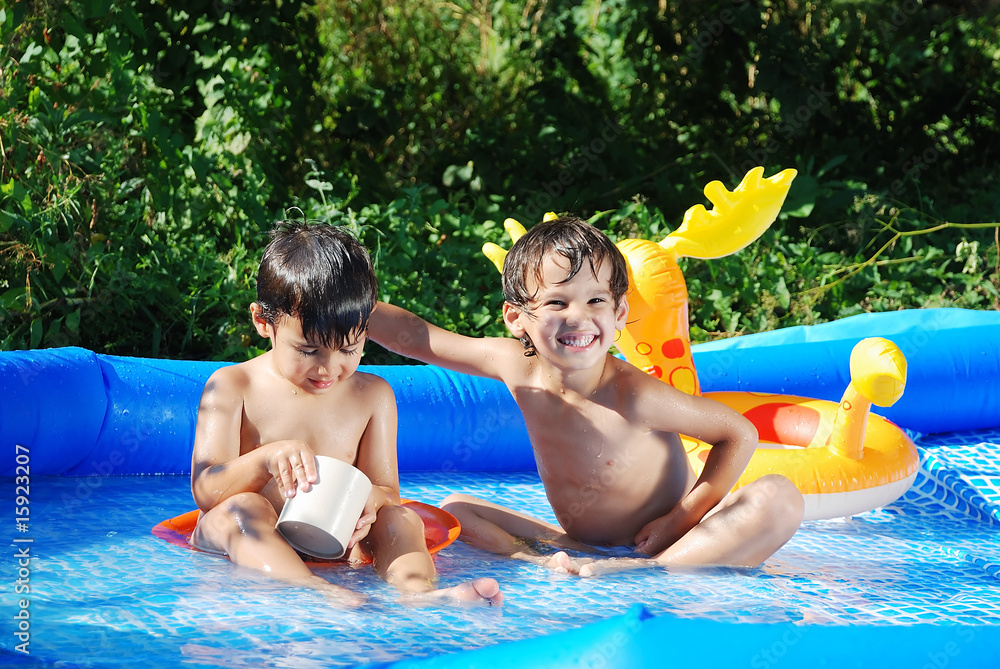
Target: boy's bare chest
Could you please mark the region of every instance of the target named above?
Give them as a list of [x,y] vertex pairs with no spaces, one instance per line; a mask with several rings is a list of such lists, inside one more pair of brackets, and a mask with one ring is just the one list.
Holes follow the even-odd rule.
[[328,398],[306,397],[305,401],[295,396],[291,398],[274,398],[264,401],[254,398],[245,398],[241,435],[242,448],[247,450],[260,445],[282,440],[303,440],[319,455],[326,455],[350,462],[354,462],[360,441],[368,425],[370,413],[357,402],[353,402],[349,399],[320,401]]
[[571,460],[562,467],[589,469],[596,465],[609,465],[624,452],[633,450],[648,438],[648,430],[629,421],[617,407],[611,407],[591,402],[569,403],[557,397],[539,395],[534,402],[521,404],[529,433],[537,455],[544,459]]
[[523,411],[539,471],[548,498],[562,527],[578,540],[598,544],[629,543],[645,523],[668,512],[690,488],[693,474],[677,434],[652,430],[630,418],[620,408],[592,403],[580,404],[538,401]]

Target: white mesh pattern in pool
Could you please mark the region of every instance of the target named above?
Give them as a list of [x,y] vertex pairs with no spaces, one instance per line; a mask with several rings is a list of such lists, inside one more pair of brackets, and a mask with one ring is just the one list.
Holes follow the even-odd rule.
[[[188,477],[34,478],[31,487],[31,534],[30,551],[30,658],[13,652],[17,620],[4,615],[2,645],[9,658],[59,666],[141,666],[314,667],[347,666],[435,655],[550,634],[620,614],[641,602],[655,616],[739,622],[789,622],[806,625],[979,625],[1000,631],[1000,430],[917,439],[923,461],[912,490],[892,506],[846,519],[808,522],[784,548],[758,569],[640,570],[587,579],[550,573],[532,565],[498,559],[456,542],[436,557],[443,586],[485,574],[499,579],[507,596],[503,608],[415,607],[404,603],[366,567],[331,566],[319,572],[330,581],[370,594],[368,606],[355,610],[338,609],[310,590],[290,589],[211,555],[185,550],[151,536],[152,525],[192,508]],[[472,493],[552,520],[552,514],[536,473],[517,472],[498,474],[402,474],[403,495],[436,505],[453,490]],[[15,588],[4,588],[4,611],[17,611]],[[5,574],[17,574],[13,548],[3,555]],[[7,509],[14,489],[13,479],[2,491]]]

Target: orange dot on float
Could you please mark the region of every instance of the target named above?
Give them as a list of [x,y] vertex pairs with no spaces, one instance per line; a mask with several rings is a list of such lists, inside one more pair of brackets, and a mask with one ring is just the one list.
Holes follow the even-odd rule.
[[662,369],[658,366],[654,365],[648,367],[644,370],[650,375],[661,380],[662,376]]
[[645,342],[638,342],[635,347],[636,352],[641,355],[648,355],[652,350],[652,346]]
[[674,359],[683,357],[685,353],[685,348],[684,341],[680,338],[673,338],[663,343],[661,350],[664,356],[670,359]]

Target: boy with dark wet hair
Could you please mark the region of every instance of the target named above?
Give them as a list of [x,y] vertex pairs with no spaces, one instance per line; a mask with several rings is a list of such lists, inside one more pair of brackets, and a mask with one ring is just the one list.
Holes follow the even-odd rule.
[[[716,401],[681,392],[607,352],[626,323],[628,274],[625,259],[609,239],[584,221],[566,217],[539,224],[522,236],[509,251],[503,265],[504,323],[521,344],[505,338],[470,338],[438,328],[399,308],[380,302],[370,318],[370,338],[395,352],[453,370],[504,381],[523,413],[539,471],[558,526],[469,495],[451,494],[443,505],[462,521],[462,539],[475,546],[565,572],[592,575],[619,569],[656,565],[759,565],[792,537],[802,519],[803,497],[786,477],[766,476],[729,494],[759,442],[755,428],[745,417]],[[594,545],[633,545],[638,557],[599,561],[569,556],[564,550],[545,555],[536,548],[539,544],[590,552]],[[701,476],[695,475],[677,434],[692,436],[713,445]]]
[[263,255],[258,275],[257,300],[249,306],[256,332],[272,341],[271,349],[253,360],[219,369],[209,379],[201,397],[192,462],[192,494],[202,513],[191,540],[197,548],[227,555],[234,563],[255,569],[290,583],[318,588],[345,602],[358,603],[362,598],[312,573],[301,557],[274,528],[284,502],[317,481],[315,455],[333,457],[357,467],[369,477],[374,487],[348,547],[348,561],[370,557],[379,576],[413,598],[443,598],[494,605],[503,602],[496,581],[485,577],[446,589],[436,589],[436,569],[425,543],[422,521],[416,513],[400,505],[396,450],[397,415],[394,394],[384,379],[357,371],[378,287],[371,261],[365,249],[343,228],[281,221]]

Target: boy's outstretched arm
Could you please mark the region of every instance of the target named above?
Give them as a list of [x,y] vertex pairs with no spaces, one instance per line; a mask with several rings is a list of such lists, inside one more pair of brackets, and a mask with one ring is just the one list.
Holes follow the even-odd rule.
[[369,337],[378,344],[398,354],[465,374],[501,379],[505,368],[505,362],[512,355],[521,355],[523,349],[519,343],[511,339],[467,337],[438,327],[402,308],[379,301],[369,320]]
[[[702,397],[695,397],[670,389],[673,397],[667,414],[672,416],[668,430],[699,439],[712,445],[703,470],[693,487],[670,513],[647,524],[635,537],[636,551],[648,555],[657,555],[677,541],[702,520],[730,491],[744,471],[759,441],[757,431],[751,422],[734,410],[716,401]],[[664,416],[662,404],[659,416]]]

